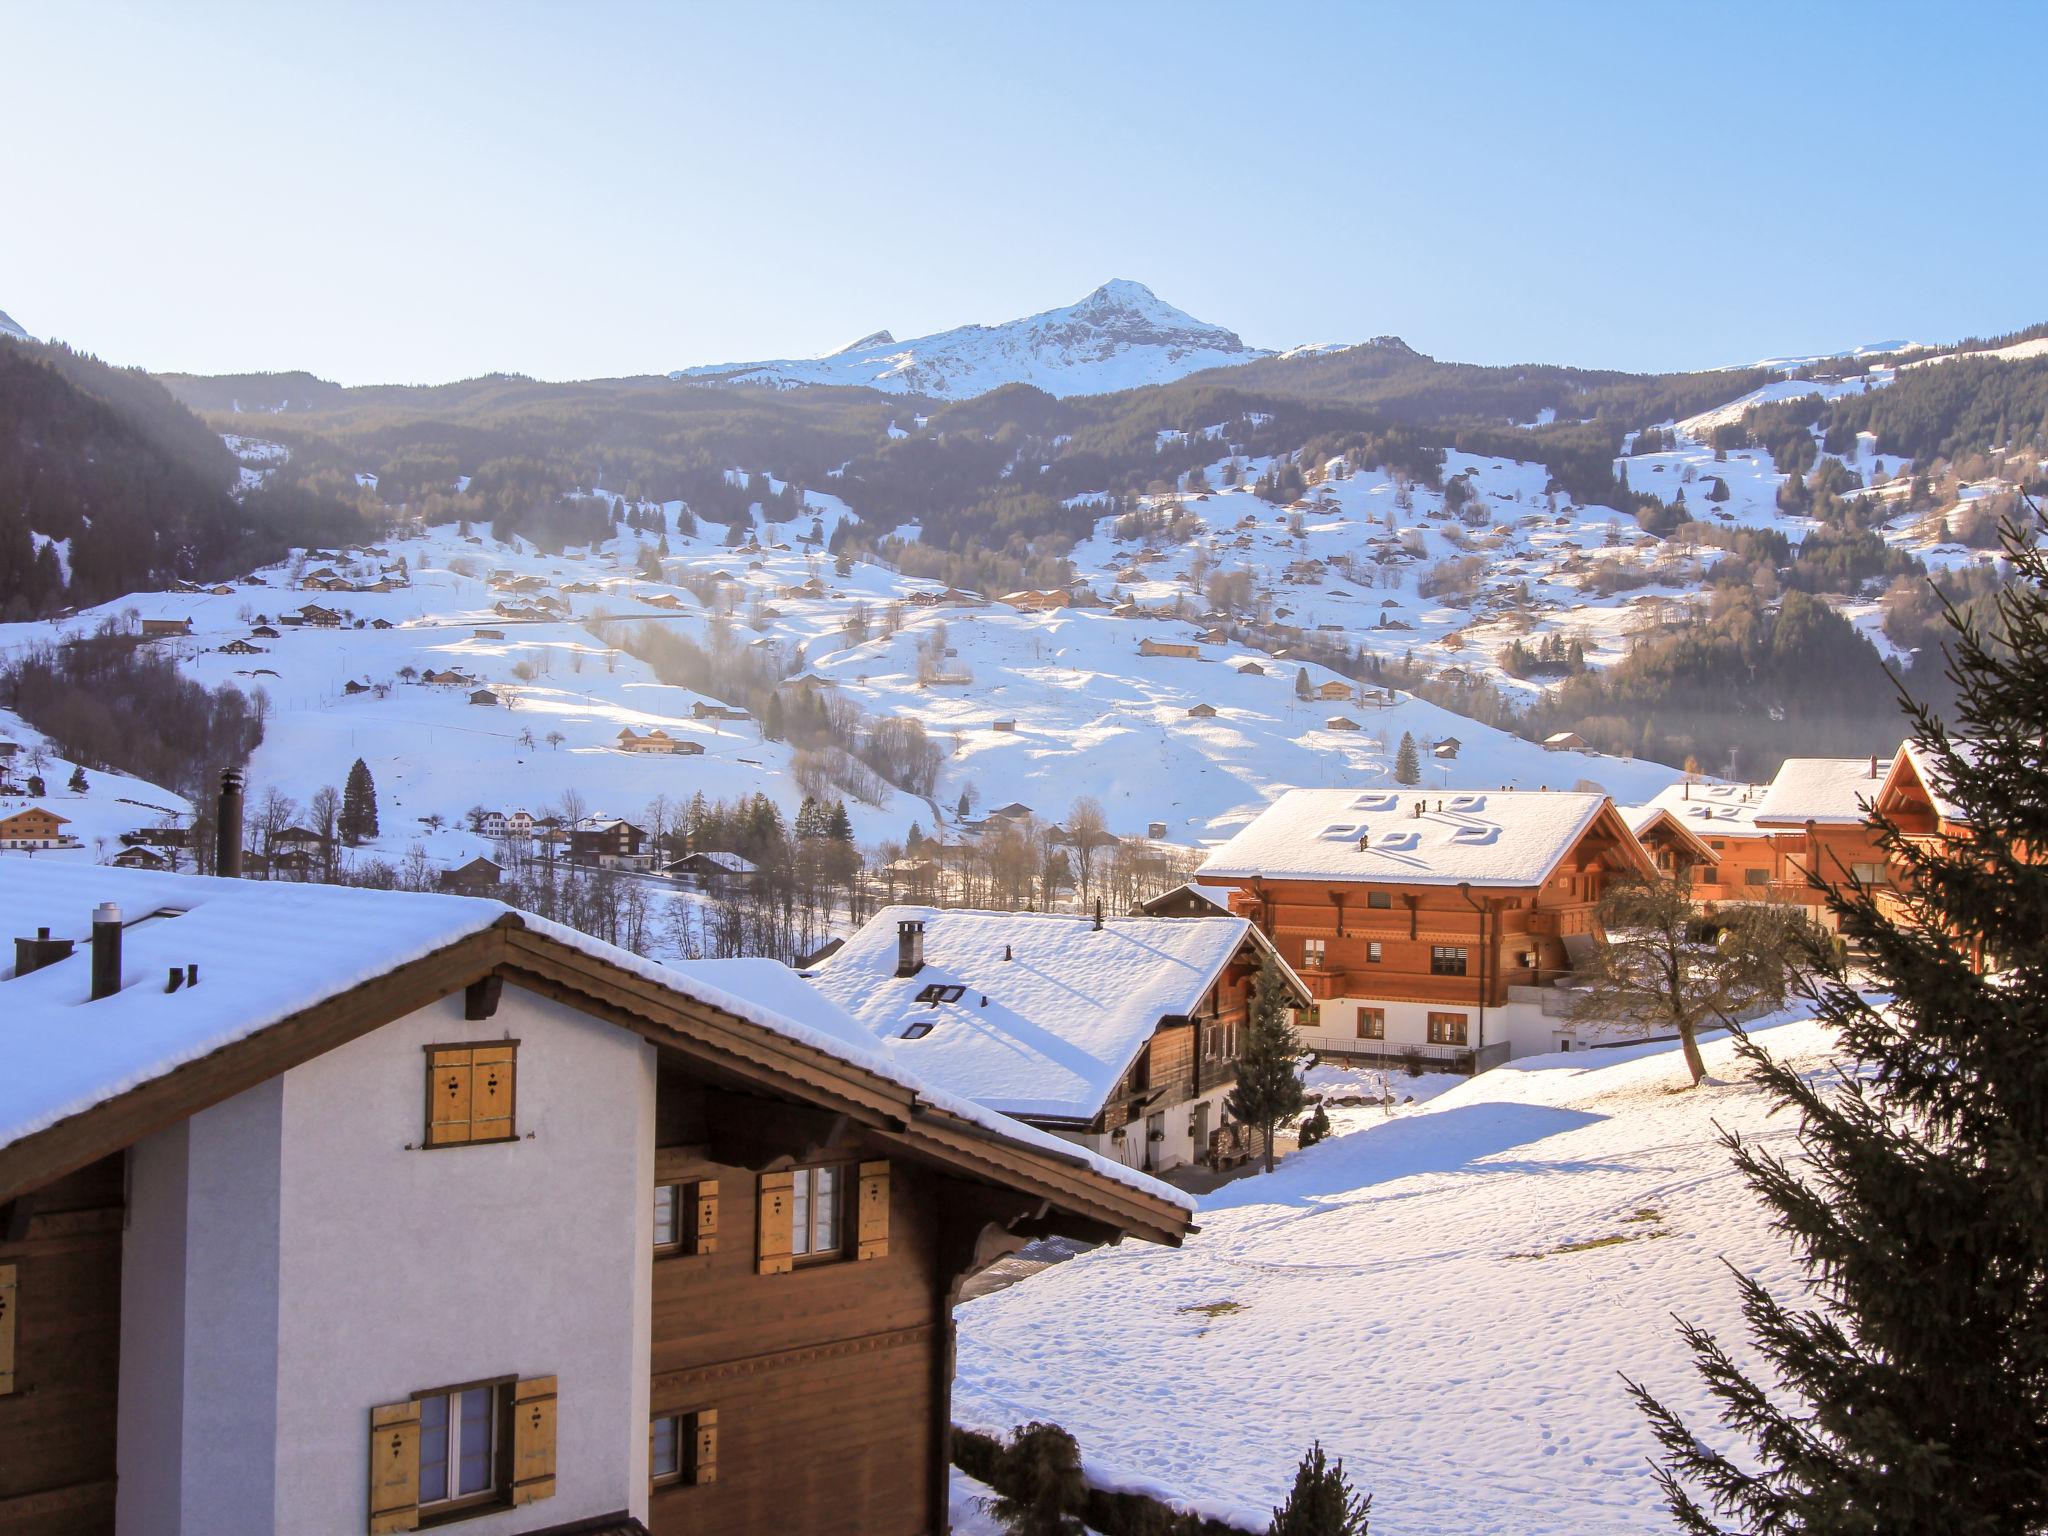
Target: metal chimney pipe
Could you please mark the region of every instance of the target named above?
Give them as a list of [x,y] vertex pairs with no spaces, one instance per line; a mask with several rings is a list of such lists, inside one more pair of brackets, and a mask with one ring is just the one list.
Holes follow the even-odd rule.
[[215,874],[227,878],[239,878],[243,871],[244,777],[239,769],[227,768],[222,771],[216,821],[216,843]]
[[99,1000],[120,991],[122,963],[122,920],[119,906],[111,901],[99,905],[95,910],[92,923],[91,1000]]

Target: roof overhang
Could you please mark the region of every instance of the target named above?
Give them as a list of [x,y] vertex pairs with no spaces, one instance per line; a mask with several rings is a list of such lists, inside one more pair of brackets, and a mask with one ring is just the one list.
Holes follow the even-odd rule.
[[828,1107],[902,1147],[906,1153],[968,1179],[1023,1190],[1088,1221],[1173,1246],[1192,1228],[1192,1211],[1099,1172],[1077,1148],[1072,1154],[1026,1141],[922,1099],[916,1089],[528,927],[517,913],[506,913],[486,928],[305,1008],[0,1147],[0,1202],[30,1191],[491,975],[638,1034],[661,1050],[764,1092]]

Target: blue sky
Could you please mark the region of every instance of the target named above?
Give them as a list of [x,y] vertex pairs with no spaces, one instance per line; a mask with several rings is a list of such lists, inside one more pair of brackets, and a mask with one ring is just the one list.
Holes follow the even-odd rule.
[[1831,4],[1070,4],[92,5],[0,0],[10,63],[0,95],[0,307],[30,329],[126,363],[210,372],[299,366],[348,383],[441,381],[500,368],[565,379],[826,351],[882,326],[902,337],[1066,304],[1112,276],[1138,279],[1180,307],[1268,346],[1396,334],[1437,357],[1649,368],[1706,366],[1895,337],[1940,341],[2048,320],[2048,214],[2038,193],[2044,120],[2029,78],[2048,36],[2048,6]]

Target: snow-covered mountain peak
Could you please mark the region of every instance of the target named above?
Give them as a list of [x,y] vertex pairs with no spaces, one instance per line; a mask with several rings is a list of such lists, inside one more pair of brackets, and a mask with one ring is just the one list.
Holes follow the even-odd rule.
[[34,339],[27,331],[3,311],[0,311],[0,335],[24,341],[30,341]]
[[670,375],[678,379],[756,384],[783,388],[810,385],[858,385],[894,392],[961,400],[1012,383],[1026,383],[1057,396],[1108,392],[1166,382],[1203,369],[1237,364],[1272,355],[1245,345],[1235,332],[1195,319],[1133,280],[1115,279],[1100,286],[1075,304],[996,325],[972,324],[899,343],[888,330],[878,332],[825,357],[692,367]]
[[891,332],[885,328],[866,335],[848,344],[829,355],[835,357],[868,350],[876,347],[896,345],[896,341]]

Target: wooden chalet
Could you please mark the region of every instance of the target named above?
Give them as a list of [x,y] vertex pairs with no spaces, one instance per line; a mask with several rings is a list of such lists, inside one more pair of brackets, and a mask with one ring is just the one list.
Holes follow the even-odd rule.
[[652,853],[647,849],[648,834],[630,821],[616,818],[588,818],[569,831],[569,855],[572,862],[592,864],[607,868],[646,868],[652,861]]
[[1193,1207],[1179,1192],[997,1115],[883,1057],[866,1034],[783,966],[712,961],[673,971],[490,901],[36,863],[0,882],[0,916],[20,938],[0,991],[0,1438],[0,1532],[6,1536],[402,1532],[457,1525],[490,1536],[938,1533],[947,1530],[953,1306],[965,1277],[1036,1236],[1179,1242]]
[[61,831],[70,820],[44,807],[31,805],[0,818],[0,850],[30,851],[80,846],[78,839]]
[[488,893],[496,888],[502,876],[502,868],[490,858],[478,855],[460,866],[441,872],[436,880],[440,890],[470,893]]
[[1326,681],[1315,688],[1313,698],[1324,701],[1347,701],[1353,697],[1355,691],[1353,685],[1345,681],[1332,679]]
[[1198,645],[1187,643],[1159,641],[1148,637],[1141,640],[1138,649],[1138,655],[1149,657],[1163,657],[1185,659],[1199,659],[1201,653]]
[[[1726,902],[1788,899],[1782,883],[1782,856],[1769,831],[1756,825],[1755,813],[1765,791],[1760,787],[1740,784],[1685,782],[1668,787],[1651,801],[1626,813],[1633,820],[1659,809],[1698,838],[1712,855],[1711,862],[1694,862],[1690,874],[1692,898],[1705,908]],[[1673,844],[1674,866],[1679,847]]]
[[140,635],[145,639],[177,637],[189,637],[194,633],[191,619],[145,619],[140,621]]
[[1231,912],[1251,918],[1307,983],[1317,1003],[1300,1025],[1305,1043],[1322,1053],[1376,1060],[1421,1057],[1471,1071],[1520,1055],[1592,1043],[1567,1017],[1557,987],[1600,936],[1598,901],[1607,882],[1619,876],[1648,877],[1655,866],[1611,800],[1599,793],[1524,791],[1465,793],[1302,788],[1288,793],[1206,860],[1195,876],[1204,885],[1229,887]]
[[[1153,1172],[1197,1160],[1227,1161],[1249,1154],[1248,1131],[1231,1123],[1225,1108],[1246,1026],[1251,982],[1273,947],[1243,918],[1096,917],[899,905],[883,908],[809,976],[814,985],[872,1036],[879,1048],[939,1086],[1133,1168]],[[1297,1003],[1308,1004],[1307,986],[1280,960],[1280,969]]]
[[1835,923],[1825,906],[1828,889],[1854,880],[1878,889],[1890,888],[1889,859],[1869,818],[1891,766],[1875,758],[1787,758],[1755,807],[1754,824],[1770,835],[1779,863],[1773,888],[1777,897],[1805,903],[1824,927]]

